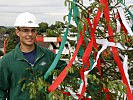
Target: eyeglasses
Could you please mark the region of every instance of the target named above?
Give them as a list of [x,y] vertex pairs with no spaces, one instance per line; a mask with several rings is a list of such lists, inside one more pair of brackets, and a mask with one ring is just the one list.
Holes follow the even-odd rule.
[[28,32],[35,33],[37,32],[37,29],[30,29],[32,30],[28,29],[18,29],[21,31],[25,33],[30,33]]

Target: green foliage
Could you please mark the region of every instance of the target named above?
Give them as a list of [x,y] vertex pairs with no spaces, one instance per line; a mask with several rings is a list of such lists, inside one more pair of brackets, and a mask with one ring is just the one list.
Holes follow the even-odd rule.
[[6,48],[6,53],[10,52],[13,48],[14,49],[17,44],[16,41],[13,40],[13,38],[9,40],[7,45]]
[[49,93],[49,100],[74,100],[73,97],[69,96],[67,96],[62,93],[64,91],[61,91],[57,89],[57,90],[54,91]]
[[39,26],[37,34],[41,35],[45,35],[49,37],[60,37],[62,33],[62,31],[65,27],[64,23],[59,21],[56,21],[54,26],[53,24],[50,26],[48,26],[48,23],[44,23],[44,22],[39,23]]
[[3,56],[4,55],[3,51],[0,50],[0,56]]
[[65,28],[65,24],[63,22],[57,21],[55,23],[55,28],[58,29],[64,29]]
[[69,59],[70,59],[71,56],[68,54],[62,54],[60,58],[62,59],[66,59],[64,58]]
[[17,40],[18,38],[15,33],[15,28],[7,28],[6,31],[7,29],[7,33],[9,33],[9,37],[7,39],[6,52],[7,53],[11,51],[13,49],[14,49],[17,44],[18,41]]
[[22,86],[21,91],[24,92],[27,90],[29,91],[29,94],[30,100],[44,99],[48,97],[48,91],[47,90],[50,84],[49,83],[44,81],[42,75],[41,77],[41,73],[37,71],[36,72],[32,70],[34,69],[30,68],[27,68],[26,71],[27,71],[33,75],[31,76],[35,77],[33,79],[24,77],[24,78],[21,79],[18,84],[21,84]]
[[[45,82],[42,76],[41,72],[37,71],[33,71],[33,69],[31,68],[27,68],[26,71],[29,71],[34,77],[33,79],[24,77],[24,78],[21,79],[18,84],[21,84],[22,86],[21,91],[24,92],[27,90],[29,91],[29,94],[30,100],[39,100],[37,99],[42,100],[54,100],[52,99],[57,100],[73,100],[73,98],[71,96],[69,97],[63,94],[61,89],[58,89],[53,92],[49,93],[48,90],[49,85],[50,87],[50,83],[46,81]],[[52,73],[54,76],[59,74],[60,71],[58,70],[56,70]]]
[[23,92],[27,89],[28,89],[30,98],[32,100],[36,100],[40,98],[41,97],[42,98],[46,98],[48,94],[47,95],[47,90],[49,86],[49,83],[44,81],[43,78],[44,77],[40,77],[36,78],[36,80],[27,79],[25,78],[21,80],[20,80],[19,84],[23,83],[25,81],[29,80],[29,82],[28,83],[24,83],[21,89],[22,93]]
[[[122,99],[123,98],[123,94],[125,94],[127,91],[126,91],[126,86],[119,79],[116,79],[114,78],[114,79],[110,78],[104,75],[104,76],[102,77],[102,80],[100,78],[99,74],[98,74],[98,70],[96,68],[90,72],[90,74],[88,74],[87,79],[88,81],[87,81],[87,87],[86,88],[87,89],[86,92],[88,95],[91,96],[92,99],[94,99],[94,100],[104,100],[105,99],[105,95],[107,94],[104,91],[103,89],[106,89],[107,88],[109,89],[108,95],[109,94],[109,98],[110,98],[110,100],[114,100],[114,99],[119,98],[119,99]],[[57,89],[55,91],[49,94],[51,98],[52,96],[55,96],[58,97],[60,93],[61,94],[60,96],[62,95],[63,99],[62,100],[69,100],[69,99],[64,99],[64,98],[69,97],[63,94],[62,94],[61,90],[63,90],[63,91],[67,91],[67,87],[70,87],[72,89],[73,92],[77,93],[78,89],[79,89],[81,83],[81,80],[80,80],[81,78],[80,78],[80,70],[82,68],[82,65],[80,65],[78,63],[75,63],[70,69],[68,69],[68,75],[66,76],[65,80],[60,84],[59,88]],[[51,74],[53,74],[54,76],[58,76],[60,74],[61,71],[60,70],[55,70]],[[70,95],[69,98],[72,98],[72,99],[70,99],[70,100],[74,100],[74,98],[71,97]],[[62,98],[60,97],[57,100]],[[119,93],[120,93],[120,94]],[[119,94],[119,95],[118,94]],[[52,99],[51,100],[52,100]]]
[[56,30],[47,29],[46,36],[49,37],[61,37],[62,32],[58,29]]
[[37,31],[39,31],[36,33],[40,35],[46,33],[46,31],[49,27],[48,28],[48,23],[44,22],[40,22],[42,23],[39,23],[39,27]]
[[15,35],[15,28],[7,28],[7,32],[11,34],[9,35]]
[[[88,94],[90,94],[92,98],[96,99],[94,100],[99,100],[99,99],[101,100],[106,97],[104,96],[105,94],[103,88],[108,88],[109,90],[108,95],[109,93],[110,99],[114,99],[113,100],[117,98],[122,98],[123,96],[126,92],[126,87],[121,81],[117,80],[115,80],[111,81],[107,79],[102,81],[98,78],[97,79],[96,75],[92,74],[93,75],[89,74],[88,77],[88,89],[87,87]],[[120,95],[117,94],[121,93],[120,94]]]
[[6,28],[4,27],[0,27],[0,34],[1,34],[6,32]]
[[50,28],[46,30],[46,36],[51,37],[61,37],[61,34],[63,34],[62,30],[63,31],[65,27],[65,24],[63,22],[57,21],[56,21],[54,26],[53,24],[49,27]]

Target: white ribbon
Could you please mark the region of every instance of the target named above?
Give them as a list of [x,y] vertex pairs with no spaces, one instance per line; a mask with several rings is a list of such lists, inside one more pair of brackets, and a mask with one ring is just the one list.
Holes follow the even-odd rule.
[[71,95],[72,95],[74,99],[78,99],[78,97],[75,92],[73,92],[71,88],[67,87],[67,89]]
[[131,90],[132,90],[129,78],[128,71],[128,55],[125,55],[123,63],[123,67],[125,75],[127,79],[130,89]]
[[120,23],[118,19],[116,19],[117,24],[117,28],[116,32],[119,33],[121,28],[121,27]]
[[130,27],[129,26],[129,25],[126,20],[126,18],[124,12],[124,11],[121,4],[118,4],[118,8],[117,8],[120,15],[122,21],[125,27],[131,36],[133,36],[133,33]]

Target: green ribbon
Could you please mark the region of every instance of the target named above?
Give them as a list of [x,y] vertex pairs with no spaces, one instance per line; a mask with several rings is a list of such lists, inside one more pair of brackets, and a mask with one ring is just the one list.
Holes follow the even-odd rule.
[[84,50],[82,46],[81,46],[79,50],[78,55],[80,57],[82,57],[84,53]]
[[68,16],[68,26],[65,32],[64,36],[62,40],[61,45],[59,49],[58,53],[55,58],[52,64],[45,74],[44,77],[44,79],[47,79],[51,72],[52,71],[54,70],[59,60],[65,45],[67,38],[69,25],[71,20],[72,12],[72,8],[71,8],[69,13]]
[[73,10],[74,18],[76,24],[78,27],[79,21],[78,17],[79,15],[79,11],[76,4],[76,0],[73,1],[74,6]]
[[[76,0],[74,0],[73,3],[73,8],[74,6],[73,10],[74,20],[78,28],[79,26],[81,31],[81,26],[79,24],[79,18],[78,20],[79,16],[79,12],[78,8],[76,4]],[[84,50],[82,46],[81,46],[79,50],[78,55],[80,57],[82,57],[84,53]],[[77,40],[80,36],[80,35],[79,33],[77,36]]]
[[92,70],[92,67],[94,63],[94,56],[91,52],[90,57],[90,66],[89,70]]
[[133,26],[132,24],[131,30],[133,31]]

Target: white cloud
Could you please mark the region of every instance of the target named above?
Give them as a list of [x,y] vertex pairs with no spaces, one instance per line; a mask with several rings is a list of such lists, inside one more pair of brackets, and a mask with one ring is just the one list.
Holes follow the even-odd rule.
[[[0,26],[12,26],[14,23],[16,17],[19,13],[24,12],[30,12],[34,14],[35,14],[35,15],[39,21],[39,22],[44,21],[49,23],[50,24],[56,23],[55,22],[56,20],[63,21],[63,16],[68,14],[67,6],[66,8],[64,5],[64,1],[66,0],[0,0]],[[84,0],[84,4],[86,5],[93,1],[94,0]],[[126,0],[128,6],[129,3],[130,5],[133,4],[133,1],[131,0]]]
[[0,3],[1,6],[63,6],[64,0],[20,0],[22,1],[18,0],[1,0]]
[[24,12],[30,12],[34,14],[35,14],[35,15],[39,21],[39,22],[44,21],[50,23],[48,24],[53,24],[57,20],[64,21],[62,20],[64,15],[67,14],[67,7],[64,6],[64,1],[66,0],[20,0],[22,1],[18,0],[0,0],[0,26],[12,26],[14,23],[16,17],[19,13]]

